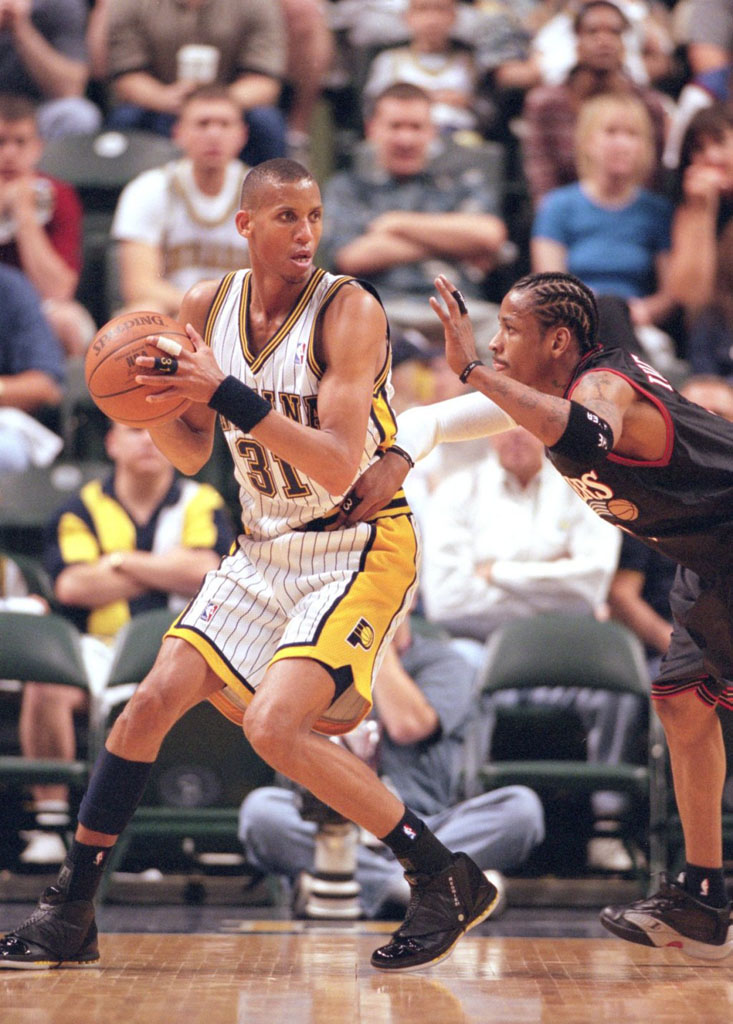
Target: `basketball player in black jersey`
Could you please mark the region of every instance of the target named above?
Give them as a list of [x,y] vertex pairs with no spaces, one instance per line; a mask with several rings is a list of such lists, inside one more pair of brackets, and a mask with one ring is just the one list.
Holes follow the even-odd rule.
[[[676,798],[684,833],[687,868],[679,880],[664,878],[658,893],[625,907],[608,907],[601,914],[602,923],[618,936],[644,945],[676,947],[691,955],[718,960],[733,950],[733,932],[723,875],[721,804],[726,771],[724,747],[715,705],[733,708],[733,509],[733,425],[683,398],[653,367],[618,349],[604,349],[597,341],[597,310],[591,291],[577,279],[564,273],[532,274],[519,280],[502,301],[499,330],[490,345],[492,367],[478,360],[470,319],[460,294],[444,276],[435,280],[438,296],[430,301],[444,328],[447,358],[452,370],[489,400],[484,403],[476,394],[417,410],[411,434],[400,425],[397,441],[414,459],[424,456],[431,445],[506,429],[505,414],[543,440],[553,464],[596,513],[677,561],[678,569],[671,597],[675,626],[671,645],[651,692],[669,744]],[[366,472],[352,492],[352,519],[374,507],[403,480],[407,464],[402,453],[386,454],[375,469]],[[471,424],[462,408],[473,409]]]

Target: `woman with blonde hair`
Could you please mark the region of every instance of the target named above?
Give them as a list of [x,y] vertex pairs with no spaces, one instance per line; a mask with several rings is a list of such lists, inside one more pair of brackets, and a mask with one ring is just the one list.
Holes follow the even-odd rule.
[[576,159],[579,181],[550,191],[542,200],[533,224],[531,247],[532,271],[571,272],[582,280],[600,297],[613,296],[624,302],[638,340],[645,353],[667,363],[674,360],[671,341],[653,326],[664,322],[675,306],[666,286],[672,203],[645,187],[655,160],[653,126],[645,105],[631,94],[606,93],[587,100],[580,109],[576,131]]

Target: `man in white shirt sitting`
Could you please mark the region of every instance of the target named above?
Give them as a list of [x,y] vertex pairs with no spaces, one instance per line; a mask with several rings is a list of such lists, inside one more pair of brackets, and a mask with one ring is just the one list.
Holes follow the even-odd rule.
[[438,486],[426,505],[422,592],[428,617],[453,632],[483,643],[495,628],[517,617],[546,612],[566,611],[593,614],[602,609],[618,559],[620,538],[617,532],[592,513],[544,458],[542,443],[521,427],[493,436],[484,460],[451,475],[449,480]]
[[235,228],[233,213],[238,209],[242,180],[248,168],[237,157],[246,140],[246,128],[239,109],[222,86],[202,86],[187,97],[174,130],[174,139],[182,150],[183,158],[142,173],[126,186],[119,199],[111,233],[118,246],[120,291],[124,307],[153,310],[175,316],[187,289],[202,278],[216,278],[249,263],[247,245]]

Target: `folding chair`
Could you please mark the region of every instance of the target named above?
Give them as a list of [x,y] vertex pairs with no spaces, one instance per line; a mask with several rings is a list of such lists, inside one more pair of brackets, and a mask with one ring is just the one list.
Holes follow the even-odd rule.
[[[649,678],[641,645],[633,633],[617,622],[597,620],[590,615],[548,614],[515,620],[496,631],[488,640],[481,681],[482,694],[491,699],[503,690],[523,690],[559,686],[637,696],[646,702],[649,696]],[[634,858],[631,840],[648,842],[650,873],[655,873],[665,866],[666,795],[663,735],[655,715],[650,716],[647,748],[643,763],[598,763],[579,758],[577,751],[554,751],[552,758],[542,759],[540,745],[536,758],[494,760],[471,768],[484,790],[512,784],[524,784],[535,790],[542,799],[558,792],[581,798],[603,790],[626,793],[631,809],[611,835],[622,839]],[[516,711],[521,723],[522,706]]]
[[[106,897],[113,872],[122,866],[134,840],[142,838],[148,841],[188,840],[196,852],[221,852],[222,848],[242,854],[236,831],[240,805],[250,789],[273,782],[275,772],[255,754],[241,730],[219,714],[207,700],[185,713],[165,738],[141,802],[132,820],[113,848],[100,894],[100,900]],[[130,685],[140,682],[153,665],[163,635],[174,617],[167,609],[134,616],[124,628],[119,638],[107,683],[105,725],[109,726],[122,705],[114,700],[115,691],[127,698]]]
[[[53,683],[78,688],[87,694],[91,706],[94,700],[81,653],[79,632],[69,621],[55,614],[37,615],[19,612],[0,612],[0,678],[17,680],[24,684],[31,681]],[[7,840],[10,834],[24,828],[39,828],[33,817],[18,819],[18,802],[13,803],[11,796],[20,797],[30,786],[45,784],[63,784],[69,787],[72,809],[79,800],[87,784],[90,766],[87,756],[67,761],[29,758],[15,751],[5,750],[0,758],[0,789],[6,793],[2,803],[13,810],[7,817],[3,814],[0,826]],[[90,723],[95,716],[90,710]],[[2,846],[13,845],[4,841]]]

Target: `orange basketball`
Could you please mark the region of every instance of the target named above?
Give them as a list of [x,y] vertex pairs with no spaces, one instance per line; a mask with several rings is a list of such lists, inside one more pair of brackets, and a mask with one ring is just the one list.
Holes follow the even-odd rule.
[[87,352],[85,362],[85,379],[91,397],[103,413],[117,422],[134,427],[145,428],[163,424],[180,416],[191,404],[189,399],[175,396],[161,403],[149,404],[145,400],[151,389],[134,381],[137,374],[151,372],[136,366],[136,357],[142,355],[163,357],[166,353],[157,347],[150,336],[163,335],[190,351],[193,346],[183,326],[171,317],[156,312],[138,311],[111,318],[96,334]]

